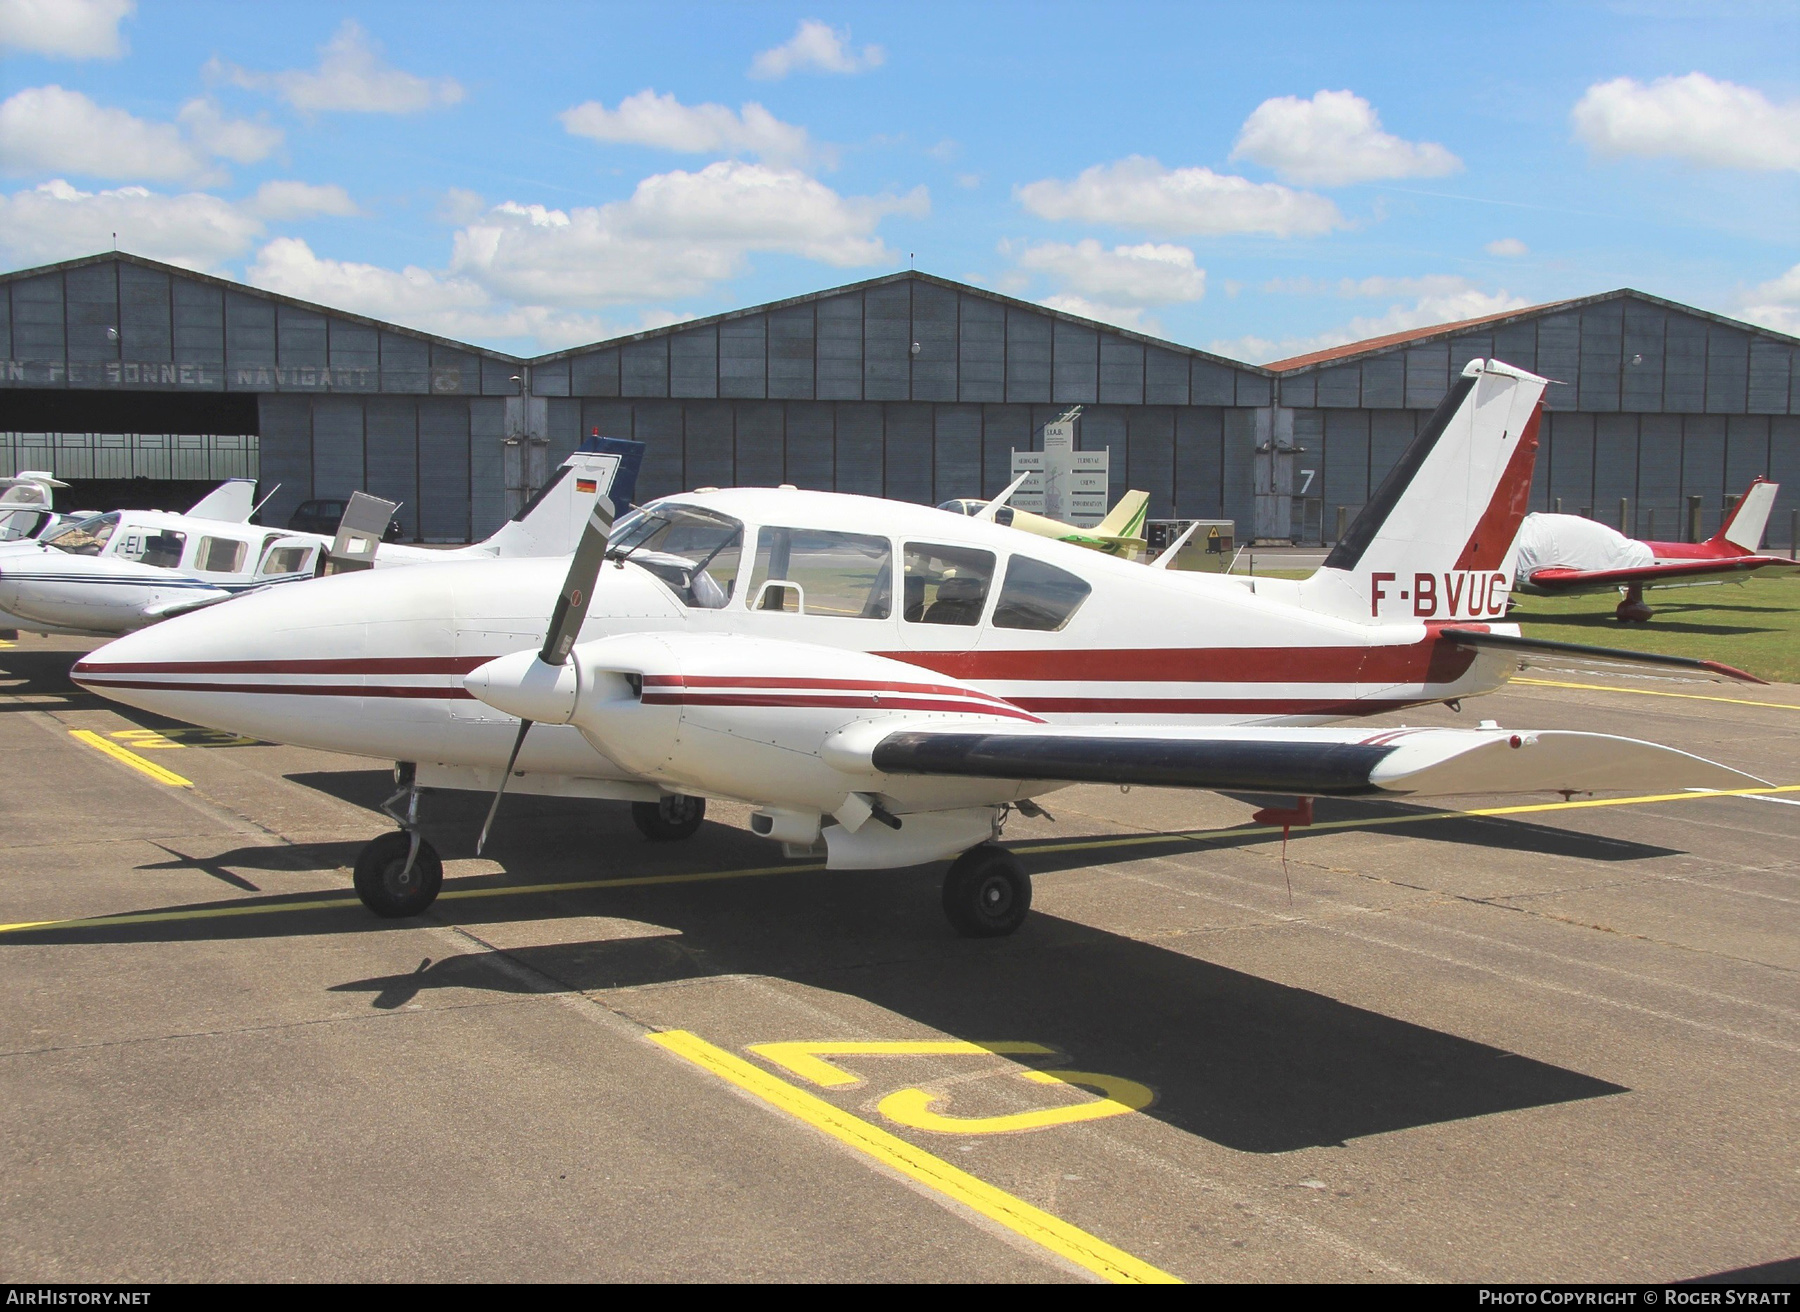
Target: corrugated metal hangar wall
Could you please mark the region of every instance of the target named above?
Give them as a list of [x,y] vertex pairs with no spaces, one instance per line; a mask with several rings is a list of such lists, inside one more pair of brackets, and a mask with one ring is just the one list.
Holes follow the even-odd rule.
[[1770,542],[1791,547],[1790,511],[1800,490],[1800,370],[1795,339],[1626,290],[1453,327],[1410,334],[1404,342],[1343,347],[1310,364],[1279,370],[1282,404],[1293,407],[1295,444],[1319,453],[1325,506],[1362,504],[1456,375],[1471,358],[1493,356],[1551,378],[1533,493],[1533,508],[1586,514],[1619,528],[1620,499],[1626,500],[1626,532],[1675,539],[1685,525],[1686,497],[1701,495],[1703,533],[1717,529],[1726,496],[1740,495],[1754,476],[1764,474],[1785,485],[1769,528]]
[[1149,489],[1153,516],[1230,516],[1247,540],[1259,510],[1283,537],[1290,514],[1273,449],[1299,447],[1290,463],[1314,471],[1312,521],[1331,535],[1335,506],[1360,507],[1469,357],[1491,354],[1555,378],[1534,500],[1615,522],[1624,496],[1636,528],[1675,537],[1684,496],[1702,494],[1708,524],[1756,472],[1787,482],[1770,540],[1786,546],[1791,492],[1800,491],[1800,341],[1627,291],[1346,347],[1265,370],[915,272],[896,275],[526,361],[119,253],[0,277],[1,432],[259,434],[263,486],[282,485],[263,519],[280,524],[301,500],[365,489],[400,501],[407,535],[449,541],[486,535],[587,431],[634,437],[649,444],[642,497],[706,485],[790,483],[923,501],[996,492],[1008,479],[1010,450],[1035,445],[1040,425],[1080,403],[1079,446],[1110,449],[1113,490]]

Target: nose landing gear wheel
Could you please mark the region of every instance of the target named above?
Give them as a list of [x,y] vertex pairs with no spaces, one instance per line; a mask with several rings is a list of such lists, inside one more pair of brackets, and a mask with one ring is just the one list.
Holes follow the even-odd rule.
[[705,798],[669,793],[656,802],[641,802],[632,804],[632,815],[634,822],[644,836],[652,841],[674,841],[689,838],[698,829],[705,816]]
[[354,874],[354,884],[359,897],[370,911],[383,918],[403,918],[418,915],[431,905],[440,892],[442,881],[442,863],[434,848],[421,837],[410,871],[407,867],[413,837],[402,830],[384,834],[367,845],[357,857]]
[[944,880],[942,895],[944,911],[959,935],[966,937],[998,937],[1011,934],[1023,923],[1029,911],[1032,894],[1030,878],[1016,858],[1004,848],[988,843],[968,850],[953,863]]

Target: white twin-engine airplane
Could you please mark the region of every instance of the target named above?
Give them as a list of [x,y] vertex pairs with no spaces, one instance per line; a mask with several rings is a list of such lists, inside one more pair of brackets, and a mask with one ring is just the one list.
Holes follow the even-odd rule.
[[[51,531],[38,542],[22,542],[0,549],[0,626],[46,633],[115,636],[256,590],[313,578],[325,565],[334,540],[319,534],[265,529],[251,524],[253,481],[231,479],[183,515],[149,511],[112,512],[84,518]],[[376,568],[471,559],[567,556],[578,541],[596,496],[609,489],[624,498],[632,489],[612,482],[624,459],[633,488],[640,444],[607,440],[608,450],[577,450],[521,512],[483,542],[447,551],[383,542],[375,552],[376,536],[364,535]]]
[[830,869],[898,868],[955,856],[942,890],[948,917],[964,935],[1006,935],[1025,918],[1032,890],[1019,861],[995,842],[1009,808],[1040,814],[1032,799],[1077,781],[1293,794],[1295,807],[1258,813],[1272,823],[1306,823],[1312,797],[1757,786],[1761,781],[1698,757],[1637,740],[1560,730],[1316,728],[1315,724],[1494,691],[1528,653],[1597,650],[1531,642],[1504,623],[1511,549],[1530,487],[1543,379],[1497,362],[1473,361],[1343,542],[1311,578],[1298,582],[1161,571],[930,507],[790,489],[742,489],[668,496],[614,523],[601,499],[572,561],[485,561],[324,578],[182,617],[102,647],[73,667],[77,684],[142,709],[259,738],[400,761],[389,811],[403,828],[370,843],[355,865],[358,894],[380,916],[421,913],[440,890],[442,862],[417,830],[422,788],[474,789],[501,790],[628,800],[647,836],[684,838],[698,826],[707,796],[754,804],[750,827],[800,853],[823,846]]

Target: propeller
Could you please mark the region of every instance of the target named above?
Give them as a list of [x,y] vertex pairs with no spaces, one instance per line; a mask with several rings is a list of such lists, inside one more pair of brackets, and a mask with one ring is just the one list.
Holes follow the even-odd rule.
[[[565,665],[587,615],[594,588],[605,557],[614,518],[613,504],[605,495],[596,498],[557,599],[537,662],[552,669]],[[535,721],[523,718],[477,842],[476,853],[481,854],[523,744]]]

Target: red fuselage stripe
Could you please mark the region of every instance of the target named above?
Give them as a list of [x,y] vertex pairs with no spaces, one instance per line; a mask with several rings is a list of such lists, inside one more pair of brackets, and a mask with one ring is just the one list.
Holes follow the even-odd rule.
[[436,699],[474,699],[464,688],[444,685],[397,685],[214,683],[114,678],[109,675],[72,675],[72,680],[85,687],[102,688],[113,687],[210,693],[240,693],[274,695]]
[[[875,654],[954,678],[975,681],[1069,682],[1280,683],[1446,683],[1462,676],[1476,659],[1473,651],[1429,638],[1421,642],[1398,646],[1099,649],[953,652],[893,651]],[[77,675],[167,674],[364,675],[462,675],[485,663],[491,656],[458,656],[316,660],[120,663],[89,659],[74,666]],[[831,686],[828,681],[804,680],[794,686]],[[993,695],[959,687],[958,695]],[[700,678],[690,678],[687,685],[702,686]],[[745,685],[744,679],[727,679],[723,682]],[[760,682],[750,686],[787,686]]]
[[660,693],[645,692],[642,700],[645,705],[697,705],[757,708],[813,708],[939,711],[998,716],[1042,723],[1038,717],[1004,704],[958,699],[876,695],[822,697],[791,694]]

